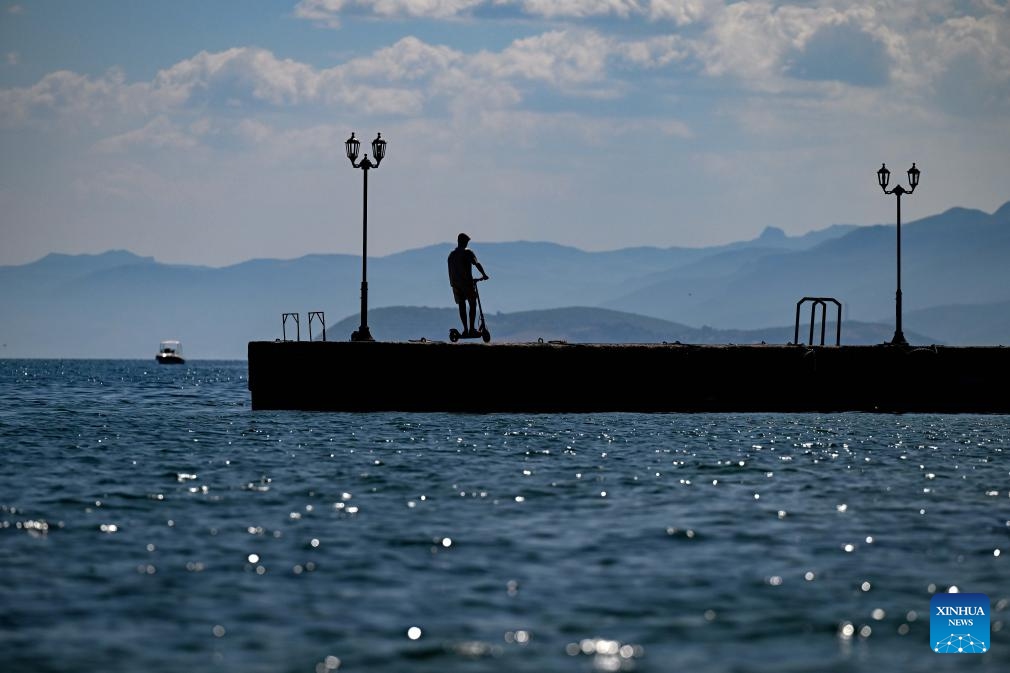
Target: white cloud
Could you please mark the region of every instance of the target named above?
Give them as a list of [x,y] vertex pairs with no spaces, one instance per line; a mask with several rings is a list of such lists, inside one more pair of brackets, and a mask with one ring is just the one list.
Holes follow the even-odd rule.
[[203,52],[158,73],[153,83],[153,88],[163,93],[166,99],[181,103],[205,92],[228,91],[242,97],[246,96],[276,105],[291,104],[313,99],[317,95],[318,75],[311,67],[286,59],[279,59],[266,50],[250,48],[234,48],[221,52]]
[[647,16],[653,21],[672,20],[679,26],[683,26],[705,20],[723,6],[723,0],[651,0],[648,4]]
[[345,4],[345,0],[300,0],[294,10],[294,17],[310,20],[325,27],[334,28],[340,28],[339,15]]
[[550,18],[562,17],[569,18],[582,18],[612,15],[622,18],[626,18],[633,14],[641,12],[641,2],[637,0],[521,0],[521,4],[524,10],[530,14]]
[[[227,103],[232,106],[267,104],[274,106],[327,105],[354,105],[364,111],[380,114],[410,114],[419,111],[423,97],[422,92],[404,87],[376,85],[372,78],[380,75],[393,82],[417,75],[417,64],[430,62],[406,49],[396,45],[369,57],[353,60],[344,65],[322,70],[288,59],[280,59],[266,49],[238,48],[216,53],[204,52],[157,74],[152,88],[177,105],[208,102]],[[411,44],[409,37],[402,42]]]
[[980,5],[987,11],[989,12],[1001,14],[1010,12],[1010,6],[1003,2],[1001,4],[1000,0],[978,0]]
[[612,17],[622,19],[644,17],[651,21],[671,21],[680,26],[700,21],[724,4],[724,0],[300,0],[293,14],[298,18],[310,20],[324,27],[337,28],[341,26],[341,16],[349,14],[369,14],[385,18],[403,17],[448,19],[472,15],[475,9],[514,7],[530,17],[554,20]]
[[928,38],[932,49],[926,53],[921,65],[930,75],[931,90],[943,107],[955,114],[967,114],[986,113],[1005,114],[1010,111],[1010,25],[1005,21],[996,21],[965,16],[948,20],[936,28]]
[[143,112],[150,101],[150,90],[146,84],[128,84],[122,71],[114,68],[101,76],[94,78],[68,71],[59,71],[48,74],[33,86],[0,89],[0,125],[10,126],[23,125],[45,125],[56,120],[78,126],[102,126],[124,117]]
[[198,145],[196,138],[199,133],[188,132],[163,116],[158,116],[140,128],[106,138],[96,143],[96,149],[103,152],[120,152],[136,146],[140,146],[158,149],[166,148],[175,149],[192,149]]
[[[1010,14],[979,0],[950,19],[939,23],[915,12],[902,2],[882,6],[835,1],[793,5],[761,0],[744,0],[724,6],[714,0],[603,0],[592,2],[539,2],[532,0],[475,0],[359,2],[355,0],[307,0],[297,5],[300,14],[352,12],[455,15],[489,2],[577,18],[607,12],[621,20],[665,18],[677,24],[697,23],[689,33],[667,32],[632,38],[572,25],[517,39],[499,51],[466,52],[408,35],[385,47],[326,69],[280,56],[266,49],[247,47],[200,53],[162,70],[149,82],[127,82],[122,72],[114,70],[98,77],[63,71],[51,73],[31,87],[0,89],[0,124],[47,123],[56,119],[113,128],[112,137],[143,126],[158,116],[184,113],[223,114],[225,110],[245,110],[244,116],[265,108],[352,108],[358,113],[403,117],[446,109],[457,114],[518,106],[535,92],[546,91],[556,98],[587,98],[618,98],[634,90],[634,79],[649,70],[668,68],[671,74],[733,79],[740,91],[797,93],[834,103],[851,94],[851,87],[893,85],[888,94],[910,100],[957,100],[960,108],[1005,109],[1010,69]],[[858,59],[843,59],[846,45],[861,48],[863,75],[853,70]],[[931,9],[950,11],[951,0],[925,0]],[[829,67],[834,57],[849,64],[847,71]],[[849,89],[828,83],[832,79],[848,83]],[[879,76],[867,75],[877,64],[879,59]],[[865,49],[877,45],[877,57]]]
[[401,80],[409,81],[423,79],[462,65],[465,58],[463,54],[448,47],[427,44],[417,38],[408,36],[401,39],[390,47],[377,50],[373,55],[349,61],[343,69],[352,77],[370,80],[379,77],[394,81]]
[[[677,53],[691,53],[708,77],[735,79],[743,89],[766,93],[799,92],[835,101],[853,91],[825,85],[828,80],[842,81],[854,87],[892,85],[887,93],[913,101],[941,90],[957,83],[963,90],[966,80],[978,84],[978,91],[1005,92],[1010,65],[1010,24],[1006,13],[991,13],[982,0],[966,6],[949,0],[925,0],[921,3],[856,4],[832,0],[803,5],[777,3],[764,0],[742,0],[705,16],[703,34],[684,39],[676,45]],[[928,18],[945,14],[956,16],[943,22]],[[991,105],[999,103],[990,95],[980,95]],[[970,8],[977,16],[962,15]]]
[[692,51],[689,43],[678,35],[664,35],[637,41],[624,42],[618,45],[617,49],[627,62],[645,68],[653,68],[662,67],[677,62],[684,61],[690,57]]
[[375,13],[381,16],[400,16],[446,18],[458,15],[482,3],[484,0],[354,0],[354,3],[366,7],[371,7]]
[[561,88],[589,82],[601,82],[605,79],[607,59],[614,50],[614,42],[593,31],[553,31],[544,34],[515,41],[501,52],[497,53],[482,52],[472,59],[475,70],[499,78],[518,77],[533,80],[539,80]]
[[783,64],[785,55],[792,50],[801,49],[806,41],[820,27],[828,23],[843,20],[845,16],[829,8],[785,6],[777,7],[769,2],[754,2],[744,1],[730,5],[712,17],[703,37],[695,41],[695,49],[703,64],[706,73],[713,76],[731,75],[740,79],[748,86],[755,89],[776,90],[784,87]]
[[340,15],[346,12],[369,12],[384,18],[399,17],[424,17],[440,19],[450,18],[466,13],[486,0],[300,0],[294,11],[295,17],[311,20],[325,27],[340,28]]
[[[405,72],[389,76],[454,79],[451,69],[469,69],[504,80],[518,78],[540,82],[568,94],[614,96],[625,87],[613,80],[613,59],[620,58],[633,67],[652,68],[681,64],[686,68],[698,67],[707,77],[732,78],[745,90],[768,92],[804,92],[812,96],[836,89],[822,85],[832,79],[857,87],[895,84],[896,94],[913,98],[922,95],[952,96],[955,89],[968,87],[965,78],[981,87],[1003,87],[1009,71],[1010,11],[998,0],[888,0],[884,1],[814,0],[810,2],[766,0],[302,0],[295,10],[299,17],[338,24],[340,17],[353,14],[377,17],[478,18],[480,9],[511,8],[531,18],[550,22],[541,34],[519,40],[500,52],[478,54],[472,58],[451,49],[402,40],[386,55],[377,53],[355,65],[388,69],[393,62]],[[693,26],[691,33],[671,32],[633,40],[579,27],[579,21],[608,19],[618,23],[649,22],[653,31],[662,31],[665,23],[677,27]],[[981,96],[979,107],[1001,106],[999,94]]]
[[11,51],[6,53],[6,63],[9,65],[17,65],[20,61],[20,56],[18,52],[14,51]]

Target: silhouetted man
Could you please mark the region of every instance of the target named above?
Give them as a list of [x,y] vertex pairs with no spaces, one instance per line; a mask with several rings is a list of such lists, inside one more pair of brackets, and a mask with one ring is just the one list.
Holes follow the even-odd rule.
[[458,306],[460,318],[462,322],[465,336],[477,336],[475,326],[477,294],[476,287],[476,280],[472,277],[471,267],[475,267],[481,274],[481,280],[487,280],[488,276],[473,251],[467,248],[470,237],[464,233],[459,233],[458,238],[458,246],[448,255],[448,271],[450,283],[452,287],[454,299]]

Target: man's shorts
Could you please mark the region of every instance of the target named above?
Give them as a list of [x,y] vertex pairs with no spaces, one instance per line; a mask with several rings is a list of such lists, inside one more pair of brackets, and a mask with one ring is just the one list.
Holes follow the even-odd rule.
[[476,301],[476,291],[475,284],[472,283],[463,288],[459,288],[456,286],[452,286],[455,303],[460,304],[467,300]]

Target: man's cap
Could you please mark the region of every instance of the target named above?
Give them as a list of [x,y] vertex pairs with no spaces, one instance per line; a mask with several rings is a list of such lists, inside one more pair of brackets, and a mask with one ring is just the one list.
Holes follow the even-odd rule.
[[465,233],[459,233],[459,234],[457,239],[460,244],[470,241],[470,237]]

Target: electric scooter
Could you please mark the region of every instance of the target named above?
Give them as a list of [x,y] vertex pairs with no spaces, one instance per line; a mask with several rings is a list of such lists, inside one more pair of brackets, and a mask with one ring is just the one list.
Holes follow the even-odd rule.
[[461,339],[471,339],[480,338],[486,343],[490,342],[491,336],[489,331],[486,325],[479,294],[477,283],[487,279],[479,278],[474,279],[474,288],[477,301],[479,316],[479,326],[476,332],[463,334],[458,329],[454,328],[450,329],[449,334],[450,341],[454,343]]

